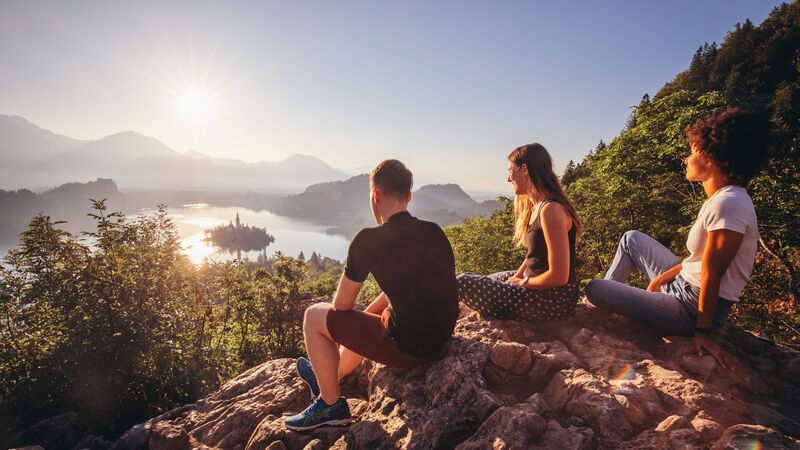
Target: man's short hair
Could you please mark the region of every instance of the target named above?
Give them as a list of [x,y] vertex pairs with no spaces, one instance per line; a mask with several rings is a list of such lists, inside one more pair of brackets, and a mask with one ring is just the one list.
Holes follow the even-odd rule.
[[413,185],[413,176],[411,172],[401,161],[394,159],[389,159],[380,162],[372,172],[370,176],[370,181],[372,186],[378,189],[385,195],[389,195],[404,200],[408,197]]

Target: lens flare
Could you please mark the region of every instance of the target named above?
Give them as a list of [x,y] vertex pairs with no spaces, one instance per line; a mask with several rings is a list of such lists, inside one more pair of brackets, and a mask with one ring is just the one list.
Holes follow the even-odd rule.
[[636,375],[636,372],[634,368],[631,364],[624,364],[620,369],[614,377],[610,381],[611,387],[610,391],[613,394],[621,393],[622,389],[621,388],[625,381],[629,381],[635,379]]

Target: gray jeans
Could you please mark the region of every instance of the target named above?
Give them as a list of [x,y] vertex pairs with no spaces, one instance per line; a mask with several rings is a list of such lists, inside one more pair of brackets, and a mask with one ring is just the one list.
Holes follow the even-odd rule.
[[[649,292],[625,284],[634,269],[639,269],[651,280],[662,273],[680,263],[680,259],[656,240],[646,234],[633,230],[625,233],[619,243],[616,254],[608,270],[605,279],[590,280],[585,289],[586,298],[597,307],[615,312],[645,323],[670,334],[689,336],[693,334],[698,315],[699,288],[690,284],[679,275],[672,282],[661,285],[661,292]],[[732,302],[719,298],[711,327],[717,328],[725,324]]]

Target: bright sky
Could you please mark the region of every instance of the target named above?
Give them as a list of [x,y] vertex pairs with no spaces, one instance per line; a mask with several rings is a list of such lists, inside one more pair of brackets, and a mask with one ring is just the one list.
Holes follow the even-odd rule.
[[3,0],[0,4],[0,113],[20,115],[40,126],[75,138],[94,139],[130,129],[157,138],[180,152],[193,148],[207,154],[253,161],[276,161],[297,153],[313,155],[342,170],[371,165],[388,157],[402,158],[413,171],[452,180],[472,189],[506,192],[506,156],[514,147],[537,140],[550,150],[559,172],[570,159],[579,160],[602,139],[608,141],[620,131],[633,105],[686,68],[695,50],[706,41],[721,41],[734,24],[749,18],[758,25],[780,1],[769,0],[609,1],[564,2],[542,1],[359,1],[253,1],[73,1]]

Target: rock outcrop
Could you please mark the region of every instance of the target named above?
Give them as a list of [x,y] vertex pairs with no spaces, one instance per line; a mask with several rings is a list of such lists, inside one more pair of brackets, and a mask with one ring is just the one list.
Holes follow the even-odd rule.
[[248,370],[206,398],[154,418],[129,430],[113,445],[114,450],[214,448],[226,449],[417,448],[497,449],[688,448],[800,448],[800,354],[736,329],[728,329],[721,343],[739,360],[734,371],[720,368],[710,356],[697,356],[690,338],[663,337],[640,325],[581,303],[574,317],[557,323],[537,325],[481,319],[476,313],[464,308],[444,358],[408,372],[366,362],[342,383],[357,421],[347,427],[322,428],[306,434],[286,430],[282,418],[300,411],[309,403],[309,390],[296,375],[293,359],[273,360]]

